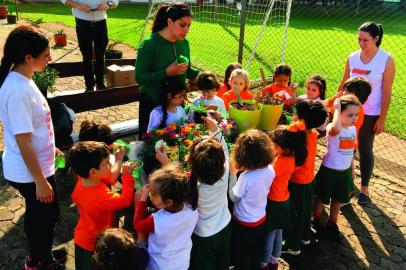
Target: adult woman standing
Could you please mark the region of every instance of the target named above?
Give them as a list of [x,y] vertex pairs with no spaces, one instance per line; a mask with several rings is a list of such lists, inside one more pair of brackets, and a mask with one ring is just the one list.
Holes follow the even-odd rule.
[[[159,105],[164,94],[161,86],[168,76],[176,76],[181,80],[192,79],[196,77],[199,71],[191,67],[189,42],[185,38],[189,30],[192,20],[192,15],[191,11],[187,5],[182,3],[175,3],[167,5],[161,5],[158,10],[155,16],[152,27],[152,34],[143,40],[140,46],[137,54],[136,69],[136,79],[139,84],[140,88],[139,119],[139,131],[141,135],[145,133],[147,129],[150,113],[154,107]],[[186,63],[178,63],[180,56],[186,57]]]
[[383,132],[388,111],[391,100],[392,86],[395,76],[395,65],[393,57],[387,52],[379,48],[383,35],[383,29],[381,25],[373,22],[366,22],[359,27],[358,32],[358,41],[360,49],[349,56],[347,60],[344,75],[339,90],[341,90],[344,83],[348,78],[361,77],[367,80],[372,85],[372,91],[362,108],[365,114],[364,121],[361,127],[358,135],[359,139],[359,145],[361,180],[361,189],[358,198],[358,204],[366,204],[369,200],[368,184],[371,177],[374,165],[373,144],[375,136]]
[[24,227],[29,247],[29,257],[23,269],[63,269],[63,266],[54,262],[51,251],[52,247],[54,228],[59,215],[59,208],[54,175],[54,157],[56,151],[60,152],[55,146],[53,129],[50,110],[47,102],[31,78],[34,72],[43,70],[51,59],[49,43],[46,37],[29,26],[20,26],[11,31],[4,46],[4,52],[0,67],[0,117],[4,127],[5,149],[3,155],[3,165],[4,177],[10,185],[17,189],[25,199],[26,209],[24,220]]

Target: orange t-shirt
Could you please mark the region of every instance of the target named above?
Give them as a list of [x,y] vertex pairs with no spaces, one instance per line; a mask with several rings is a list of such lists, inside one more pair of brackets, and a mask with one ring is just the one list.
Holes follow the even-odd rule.
[[274,161],[273,165],[275,172],[275,177],[272,183],[270,190],[268,194],[268,199],[274,201],[286,201],[289,197],[288,184],[295,167],[295,160],[294,156],[284,156],[279,154]]
[[292,96],[292,89],[287,87],[279,87],[276,82],[270,85],[266,86],[261,92],[261,96],[262,96],[269,94],[272,98],[276,93],[285,91],[290,95]]
[[102,182],[97,185],[87,187],[83,186],[83,178],[79,177],[76,185],[71,197],[76,204],[79,210],[79,219],[74,232],[74,243],[84,249],[90,251],[94,251],[96,236],[102,231],[112,225],[113,217],[113,211],[119,210],[128,206],[132,203],[134,191],[134,181],[132,176],[122,174],[122,194],[115,193],[108,188],[106,184]]
[[306,138],[308,154],[306,158],[305,163],[301,166],[296,166],[292,175],[291,180],[293,183],[300,184],[307,184],[312,182],[314,178],[314,173],[315,161],[317,149],[317,143],[318,133],[315,128],[310,130],[306,132]]
[[[229,103],[232,101],[236,100],[237,98],[233,90],[230,90],[223,94],[222,98],[226,107],[227,111],[229,108]],[[240,96],[242,100],[253,100],[254,96],[253,95],[250,91],[244,90],[240,92]]]
[[228,91],[227,84],[225,83],[223,83],[217,92],[217,94],[216,95],[221,98],[222,98],[222,97],[224,94],[225,93]]

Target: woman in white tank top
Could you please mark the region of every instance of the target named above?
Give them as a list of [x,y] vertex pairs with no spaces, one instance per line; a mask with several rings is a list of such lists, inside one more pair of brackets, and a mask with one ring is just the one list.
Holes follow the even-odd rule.
[[360,167],[361,173],[361,188],[357,203],[364,204],[369,201],[368,185],[372,174],[374,164],[373,147],[374,137],[384,131],[385,123],[391,99],[392,86],[395,76],[395,66],[393,57],[387,52],[379,48],[383,35],[383,29],[381,25],[373,22],[366,22],[359,27],[358,32],[358,44],[361,49],[349,55],[346,63],[344,75],[338,90],[341,91],[343,85],[347,79],[355,77],[361,77],[367,80],[371,84],[372,90],[367,100],[362,107],[366,116],[358,134],[359,140]]

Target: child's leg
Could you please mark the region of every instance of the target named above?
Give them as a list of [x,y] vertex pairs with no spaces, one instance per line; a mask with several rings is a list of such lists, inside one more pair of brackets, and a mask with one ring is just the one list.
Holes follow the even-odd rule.
[[277,232],[277,230],[271,230],[266,234],[265,241],[264,255],[261,263],[266,265],[269,261],[270,258],[274,251],[274,243]]
[[315,221],[316,220],[320,221],[322,214],[322,212],[324,208],[323,204],[320,198],[318,197],[316,197],[314,201],[313,213],[313,217]]
[[273,249],[272,253],[272,257],[277,258],[279,258],[281,255],[282,249],[282,245],[283,239],[282,234],[283,230],[282,229],[278,229],[277,231],[276,229],[275,235]]
[[77,245],[75,243],[75,268],[79,270],[93,270],[93,266],[92,257],[93,253],[94,252],[83,249]]
[[338,213],[339,215],[340,209],[342,204],[336,201],[332,201],[331,203],[330,210],[330,215],[328,221],[329,222],[337,223]]

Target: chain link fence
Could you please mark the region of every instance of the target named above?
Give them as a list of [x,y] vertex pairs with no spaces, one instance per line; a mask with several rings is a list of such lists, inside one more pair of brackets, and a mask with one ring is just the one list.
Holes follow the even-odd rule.
[[[406,53],[406,0],[338,0],[334,1],[326,0],[242,0],[237,2],[222,0],[188,1],[193,11],[193,21],[188,37],[190,42],[192,64],[202,69],[211,70],[223,75],[228,64],[241,60],[244,67],[248,67],[251,79],[256,80],[260,78],[259,68],[264,68],[266,76],[270,76],[274,66],[282,61],[293,67],[293,81],[298,82],[302,88],[306,79],[313,74],[319,74],[326,77],[328,87],[327,96],[331,96],[335,93],[343,75],[346,59],[350,53],[358,49],[357,38],[357,29],[364,21],[373,21],[383,24],[384,35],[381,47],[392,54],[395,60],[397,73],[393,87],[392,101],[387,121],[386,133],[376,137],[375,150],[377,167],[392,175],[404,177],[406,166]],[[108,12],[109,38],[125,45],[120,45],[125,57],[135,57],[135,50],[144,36],[149,34],[154,12],[161,1],[135,0],[140,3],[121,3],[117,9]],[[55,21],[74,27],[74,20],[69,9],[57,2],[53,4],[20,4],[20,17],[32,20]]]

